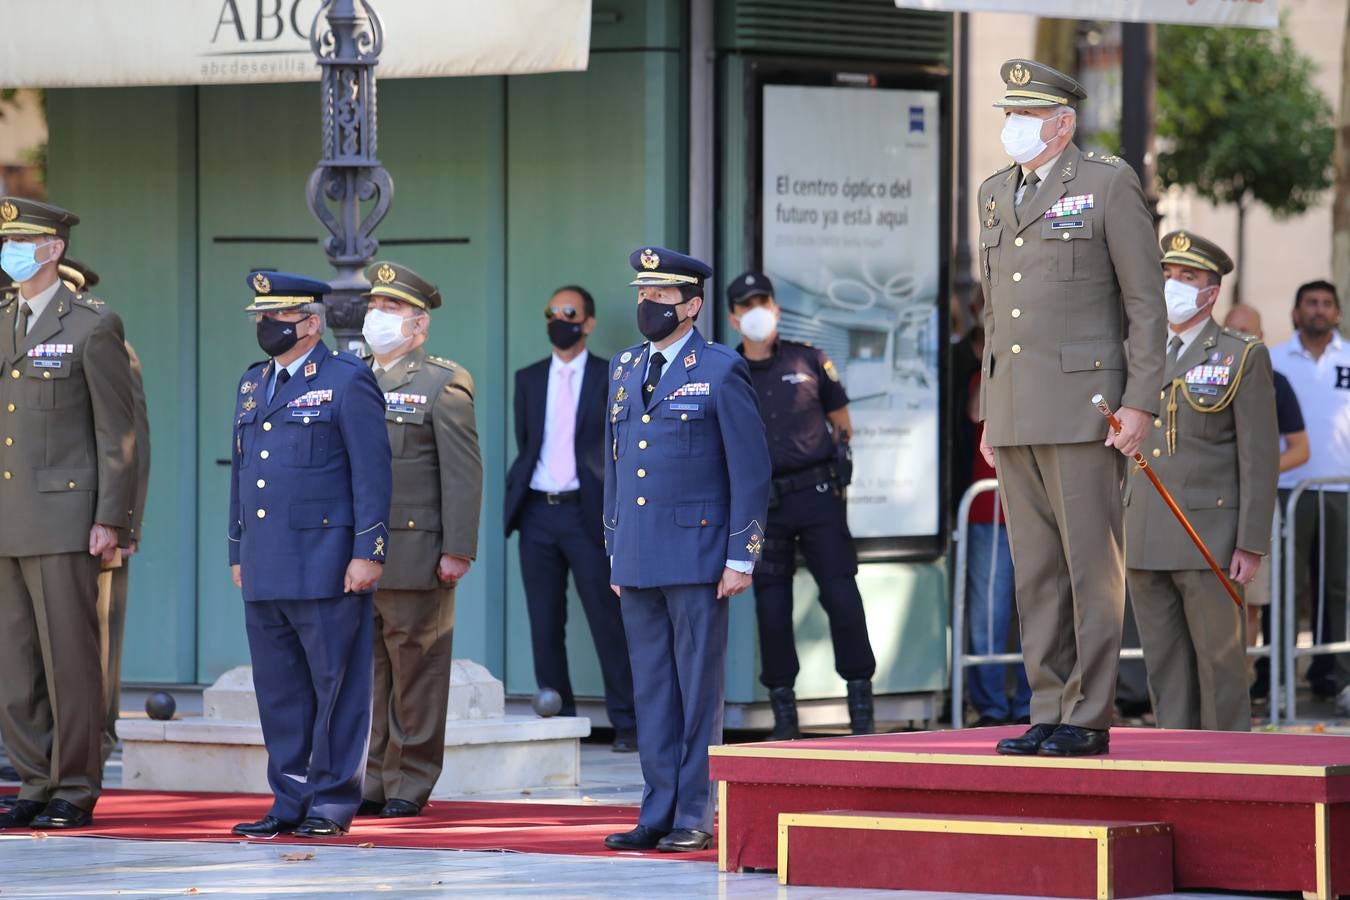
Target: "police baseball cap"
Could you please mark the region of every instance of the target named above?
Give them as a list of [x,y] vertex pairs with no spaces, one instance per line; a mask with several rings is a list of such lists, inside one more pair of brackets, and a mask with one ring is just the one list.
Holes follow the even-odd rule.
[[773,284],[767,276],[760,272],[751,270],[744,273],[731,281],[726,288],[728,303],[733,306],[748,302],[752,298],[756,296],[765,296],[772,297],[774,293]]

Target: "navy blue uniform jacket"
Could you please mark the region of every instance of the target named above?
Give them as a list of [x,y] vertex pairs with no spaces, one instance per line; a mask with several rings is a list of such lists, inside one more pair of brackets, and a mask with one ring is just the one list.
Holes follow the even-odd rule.
[[705,341],[695,328],[678,358],[669,360],[649,404],[641,400],[649,347],[645,342],[620,353],[610,363],[604,513],[606,548],[612,559],[611,583],[624,587],[643,588],[719,582],[727,561],[758,561],[762,548],[770,478],[770,464],[764,428],[745,360],[731,348]]
[[230,565],[240,564],[245,601],[324,599],[342,597],[346,568],[356,557],[385,563],[389,536],[387,525],[392,489],[391,451],[385,426],[385,403],[371,370],[354,355],[330,350],[320,341],[296,376],[277,388],[271,404],[266,398],[275,363],[258,363],[243,374],[237,392],[232,452],[229,546]]

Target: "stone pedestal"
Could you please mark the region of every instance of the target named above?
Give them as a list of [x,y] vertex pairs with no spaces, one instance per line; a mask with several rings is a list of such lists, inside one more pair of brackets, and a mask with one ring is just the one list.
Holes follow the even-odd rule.
[[[580,772],[579,740],[590,733],[589,719],[568,717],[542,718],[504,714],[504,687],[482,666],[469,660],[453,661],[443,770],[432,795],[439,797],[455,794],[578,785]],[[203,716],[164,721],[123,718],[116,727],[123,744],[123,787],[131,789],[270,793],[265,771],[267,761],[249,667],[238,667],[222,675],[203,695]]]

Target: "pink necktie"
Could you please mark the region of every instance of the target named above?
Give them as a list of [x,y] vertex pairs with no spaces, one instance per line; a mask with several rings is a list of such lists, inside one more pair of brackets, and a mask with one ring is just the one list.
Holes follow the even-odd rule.
[[573,370],[569,367],[560,368],[553,399],[549,405],[550,413],[549,429],[551,438],[546,468],[560,490],[564,490],[576,478],[575,450],[574,445],[576,412],[572,386]]

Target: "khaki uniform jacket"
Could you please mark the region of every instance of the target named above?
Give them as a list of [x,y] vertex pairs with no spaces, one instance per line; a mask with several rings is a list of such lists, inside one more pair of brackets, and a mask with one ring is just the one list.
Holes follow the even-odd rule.
[[147,402],[145,394],[143,376],[140,359],[128,342],[126,348],[128,353],[132,375],[134,422],[138,463],[136,493],[133,519],[130,532],[132,541],[140,542],[149,484],[151,457]]
[[442,553],[472,559],[476,556],[483,477],[473,401],[473,379],[461,365],[417,350],[408,355],[377,380],[386,400],[386,421],[392,453],[393,491],[390,517],[390,548],[379,588],[395,590],[429,590],[440,586],[435,572]]
[[[1266,347],[1252,336],[1225,329],[1211,320],[1181,355],[1168,375],[1162,410],[1141,451],[1221,567],[1228,569],[1235,547],[1262,555],[1268,553],[1277,491],[1279,445],[1271,361]],[[1173,571],[1209,568],[1144,474],[1135,469],[1126,483],[1126,559],[1128,568]],[[1169,453],[1169,421],[1175,420],[1175,436]]]
[[1166,318],[1158,241],[1136,173],[1119,158],[1083,154],[1070,143],[1019,215],[1014,209],[1021,173],[1015,165],[984,181],[978,192],[981,219],[980,266],[985,298],[985,345],[980,392],[980,411],[990,446],[1062,444],[1105,440],[1107,424],[1089,401],[1100,392],[1113,409],[1123,405],[1155,413],[1165,364]]
[[0,291],[0,430],[5,437],[0,443],[0,511],[0,556],[27,556],[87,551],[91,526],[99,524],[118,530],[118,546],[127,546],[136,513],[138,463],[135,433],[134,384],[119,317],[94,295],[74,293],[62,284],[19,346],[14,339],[19,296],[16,290]]

